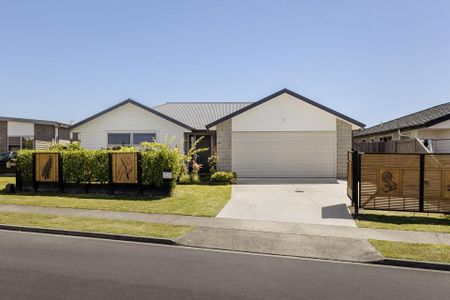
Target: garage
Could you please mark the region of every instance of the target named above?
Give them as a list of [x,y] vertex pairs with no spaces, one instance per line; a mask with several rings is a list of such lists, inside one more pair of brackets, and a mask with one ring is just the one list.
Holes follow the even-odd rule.
[[241,177],[336,177],[336,131],[282,131],[244,132],[234,131],[232,134],[232,164],[235,172]]

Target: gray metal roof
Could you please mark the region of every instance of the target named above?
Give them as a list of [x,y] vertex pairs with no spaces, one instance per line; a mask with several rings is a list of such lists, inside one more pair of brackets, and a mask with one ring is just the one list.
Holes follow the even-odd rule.
[[206,129],[206,125],[235,112],[251,104],[253,102],[170,102],[157,106],[152,109],[199,130],[202,129]]
[[450,102],[442,104],[417,112],[396,119],[362,130],[355,132],[354,135],[356,137],[361,137],[370,135],[379,134],[400,130],[408,130],[432,126],[442,122],[450,119]]
[[67,124],[56,121],[43,120],[33,119],[20,118],[12,117],[0,116],[0,121],[20,122],[25,123],[32,123],[46,125],[51,125],[65,127],[69,127],[69,125]]

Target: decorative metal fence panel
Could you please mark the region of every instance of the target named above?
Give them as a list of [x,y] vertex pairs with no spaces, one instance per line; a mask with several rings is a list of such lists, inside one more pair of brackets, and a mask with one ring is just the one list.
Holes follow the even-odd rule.
[[426,155],[425,158],[424,187],[424,210],[431,212],[450,212],[450,155],[444,154],[439,154],[437,155]]
[[[349,152],[348,162],[349,164],[347,193],[349,197],[353,201],[356,208],[379,210],[450,213],[450,154],[399,154],[365,153]],[[355,157],[358,157],[358,162],[355,162]]]
[[420,160],[419,155],[393,154],[363,154],[361,157],[360,198],[360,208],[369,209],[400,210],[411,211],[415,211],[419,210],[419,204],[420,188],[419,184],[420,166]]

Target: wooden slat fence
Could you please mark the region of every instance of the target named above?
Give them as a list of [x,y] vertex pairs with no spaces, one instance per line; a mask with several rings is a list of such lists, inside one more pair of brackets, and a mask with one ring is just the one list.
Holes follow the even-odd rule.
[[417,154],[421,153],[425,153],[427,152],[417,140],[408,140],[404,141],[398,140],[400,141],[376,142],[364,142],[356,143],[358,142],[353,143],[353,148],[355,151],[367,153],[417,153]]
[[[359,169],[357,181],[359,182],[359,199],[352,199],[360,207],[365,209],[422,212],[450,213],[450,154],[386,154],[364,153],[360,155]],[[354,181],[349,179],[356,175],[349,167],[347,194],[351,198]],[[349,153],[349,164],[353,163]]]

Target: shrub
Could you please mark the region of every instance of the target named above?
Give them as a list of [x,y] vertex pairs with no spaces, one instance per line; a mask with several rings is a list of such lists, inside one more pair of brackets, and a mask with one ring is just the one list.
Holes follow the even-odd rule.
[[142,153],[142,183],[148,185],[153,185],[157,187],[161,186],[163,183],[163,172],[172,172],[172,186],[175,185],[181,170],[181,154],[177,148],[171,148],[167,145],[154,142],[146,142],[141,144],[144,150]]
[[211,175],[210,181],[214,183],[230,183],[236,180],[237,178],[237,174],[233,172],[215,172],[215,173]]
[[215,149],[214,148],[211,155],[208,159],[208,164],[210,168],[209,170],[211,175],[217,172],[217,165],[219,161],[219,157]]
[[191,183],[197,184],[200,183],[201,179],[200,181],[200,176],[197,174],[191,174],[190,179],[191,177]]
[[188,174],[181,174],[178,181],[181,184],[186,184],[191,183],[191,176]]
[[16,164],[17,170],[21,175],[23,183],[27,184],[31,184],[32,182],[33,159],[33,155],[34,151],[32,150],[22,150],[18,152]]

